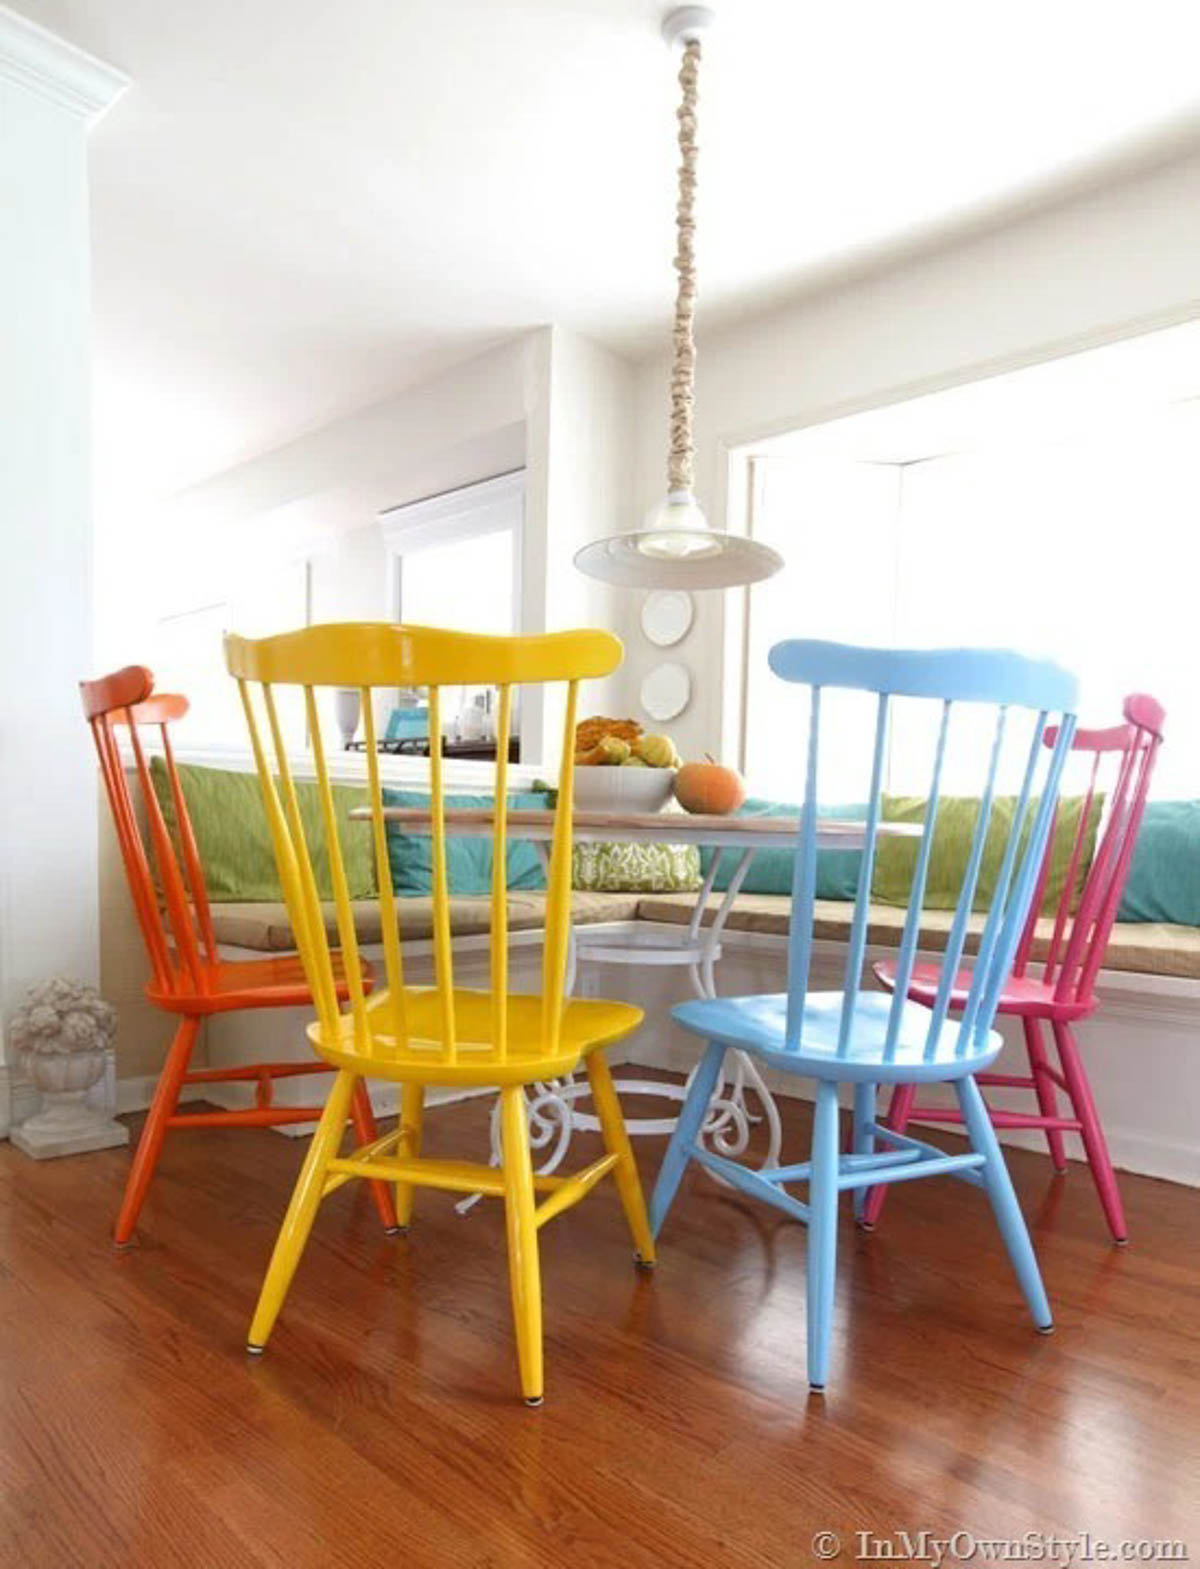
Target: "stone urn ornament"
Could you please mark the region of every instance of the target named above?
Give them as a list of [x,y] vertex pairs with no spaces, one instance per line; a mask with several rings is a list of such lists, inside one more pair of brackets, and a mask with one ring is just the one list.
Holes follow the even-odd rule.
[[86,1102],[87,1093],[101,1080],[116,1027],[116,1011],[89,985],[61,977],[31,988],[9,1022],[8,1034],[20,1067],[42,1095],[42,1110],[11,1131],[12,1142],[29,1156],[39,1159],[125,1145],[129,1140],[129,1130]]

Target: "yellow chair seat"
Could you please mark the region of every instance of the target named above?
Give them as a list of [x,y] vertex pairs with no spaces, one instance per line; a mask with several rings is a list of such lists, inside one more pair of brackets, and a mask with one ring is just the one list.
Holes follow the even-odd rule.
[[456,1040],[455,1061],[448,1061],[444,1044],[442,1003],[435,987],[406,987],[403,994],[408,1037],[402,1040],[395,1032],[390,993],[375,993],[366,1006],[371,1035],[365,1046],[356,1040],[353,1015],[339,1015],[336,1037],[330,1041],[320,1021],[308,1026],[309,1039],[323,1060],[365,1076],[444,1086],[522,1084],[569,1075],[590,1051],[624,1038],[642,1023],[643,1010],[621,1001],[573,999],[564,1002],[558,1039],[548,1051],[543,1028],[542,998],[511,993],[506,999],[507,1049],[501,1060],[493,1038],[493,997],[487,990],[454,989],[453,998]]

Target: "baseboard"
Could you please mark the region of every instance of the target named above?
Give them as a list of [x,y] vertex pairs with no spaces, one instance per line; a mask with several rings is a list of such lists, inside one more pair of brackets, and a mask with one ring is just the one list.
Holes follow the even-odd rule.
[[[157,1075],[141,1075],[118,1080],[116,1084],[115,1110],[117,1115],[133,1114],[148,1109],[158,1080]],[[202,1095],[199,1089],[186,1088],[180,1099],[181,1105],[211,1097]]]
[[[181,1098],[180,1105],[204,1101],[227,1110],[245,1109],[253,1104],[253,1088],[236,1084],[190,1087]],[[118,1115],[133,1114],[146,1110],[151,1102],[157,1082],[156,1076],[145,1075],[119,1080],[116,1087],[116,1110]],[[372,1109],[379,1118],[397,1115],[396,1085],[375,1082],[369,1086]],[[469,1089],[461,1091],[434,1090],[429,1097],[429,1105],[438,1105],[490,1092],[486,1090]],[[272,1130],[288,1137],[304,1137],[311,1134],[316,1123],[296,1123],[282,1125]],[[323,1099],[326,1086],[314,1090],[314,1099]]]
[[[201,1099],[227,1110],[243,1109],[253,1104],[253,1086],[232,1083],[190,1087],[180,1101],[181,1106]],[[131,1114],[146,1110],[151,1102],[157,1081],[156,1075],[144,1075],[117,1080],[114,1106],[118,1115]],[[368,1087],[373,1113],[381,1119],[398,1115],[398,1085],[384,1081],[370,1081]],[[494,1088],[484,1086],[459,1089],[435,1088],[427,1096],[427,1106],[433,1107],[496,1094]],[[282,1124],[270,1130],[288,1138],[307,1137],[313,1132],[315,1122]],[[328,1080],[317,1076],[302,1082],[311,1083],[313,1102],[323,1101],[333,1074]],[[611,1066],[620,1066],[632,1060],[628,1049],[614,1048],[608,1053]]]
[[[1113,1164],[1118,1170],[1200,1188],[1200,1156],[1195,1145],[1146,1135],[1140,1131],[1125,1129],[1109,1118],[1104,1125]],[[678,1043],[647,1031],[640,1038],[633,1060],[637,1065],[671,1072],[684,1079],[697,1062],[700,1051]],[[776,1096],[812,1101],[812,1081],[769,1071],[763,1074],[769,1087]],[[1006,1129],[998,1132],[999,1141],[1006,1146],[1046,1153],[1045,1136],[1036,1130]],[[1066,1134],[1067,1158],[1083,1166],[1083,1152],[1076,1135]]]
[[[368,1082],[368,1090],[373,1113],[378,1118],[390,1118],[399,1114],[399,1087],[391,1082]],[[209,1086],[205,1099],[227,1109],[240,1109],[252,1103],[252,1095],[237,1085]],[[426,1097],[426,1107],[431,1108],[496,1093],[492,1089],[472,1087],[464,1089],[431,1088]],[[287,1138],[309,1137],[316,1127],[315,1121],[280,1124],[269,1130]],[[323,1081],[315,1077],[309,1083],[322,1086],[314,1089],[314,1101],[323,1100],[328,1088]]]

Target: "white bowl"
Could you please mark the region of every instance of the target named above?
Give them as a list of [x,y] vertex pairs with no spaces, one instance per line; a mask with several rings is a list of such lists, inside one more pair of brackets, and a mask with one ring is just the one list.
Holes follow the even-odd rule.
[[645,813],[659,811],[672,796],[674,769],[598,765],[593,766],[577,766],[575,770],[575,804],[581,810]]

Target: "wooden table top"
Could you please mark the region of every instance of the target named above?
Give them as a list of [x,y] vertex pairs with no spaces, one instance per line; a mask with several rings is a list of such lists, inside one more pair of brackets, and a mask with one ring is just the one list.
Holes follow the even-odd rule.
[[[648,813],[576,810],[572,821],[575,841],[670,842],[745,849],[794,848],[799,821],[796,816],[750,817],[688,813],[670,810]],[[865,842],[865,822],[824,817],[818,821],[817,842],[822,849],[861,849]],[[512,809],[507,815],[508,834],[535,840],[548,840],[552,837],[555,812],[545,809]],[[446,808],[445,815],[446,831],[455,836],[480,837],[492,834],[495,819],[491,809]],[[428,834],[433,828],[429,808],[384,807],[384,820],[400,824],[411,834]],[[920,825],[880,822],[879,835],[911,837],[920,833]],[[349,813],[354,820],[370,820],[370,808],[360,807]]]

